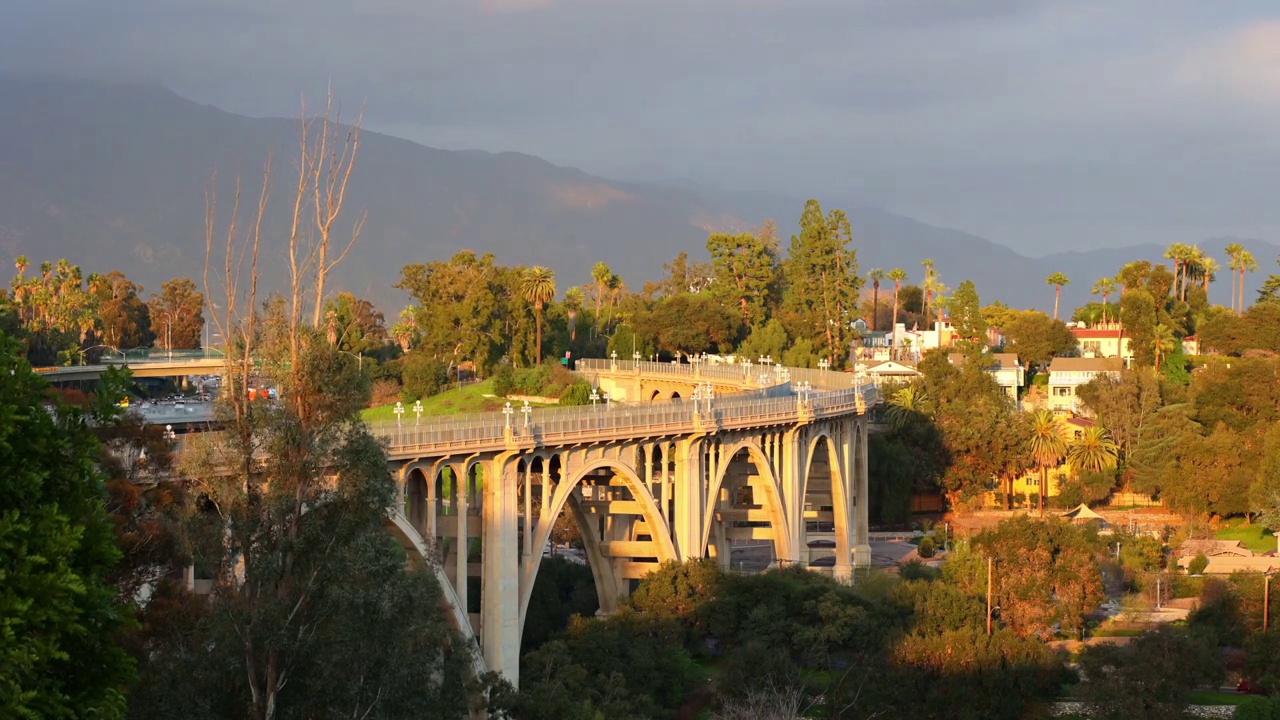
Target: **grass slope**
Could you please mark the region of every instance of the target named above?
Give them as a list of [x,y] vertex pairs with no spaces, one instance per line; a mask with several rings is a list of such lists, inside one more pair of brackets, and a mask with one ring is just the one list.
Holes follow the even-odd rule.
[[[500,410],[506,402],[505,398],[484,396],[494,394],[492,378],[482,382],[449,390],[422,400],[423,416],[446,415]],[[394,403],[366,409],[360,415],[366,421],[377,420],[395,420]],[[406,403],[402,423],[413,424],[415,417],[411,410],[411,403]]]
[[1271,531],[1256,523],[1247,525],[1240,518],[1231,521],[1224,527],[1214,534],[1216,539],[1241,541],[1244,546],[1255,553],[1263,553],[1277,549],[1276,538]]

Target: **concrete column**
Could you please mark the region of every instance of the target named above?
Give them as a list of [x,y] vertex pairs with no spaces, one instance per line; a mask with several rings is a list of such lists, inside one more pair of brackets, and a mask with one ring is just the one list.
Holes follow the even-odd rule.
[[455,562],[456,566],[455,589],[462,612],[466,616],[468,612],[468,560],[469,550],[467,533],[468,501],[470,474],[465,465],[453,467],[453,484],[456,525],[456,537]]
[[524,513],[522,522],[523,538],[523,553],[527,561],[532,552],[533,534],[532,507],[532,458],[530,458],[522,479],[524,500],[523,507]]
[[518,553],[519,549],[517,491],[519,480],[518,469],[506,453],[488,463],[483,485],[483,541],[481,630],[483,655],[490,670],[497,672],[518,687],[520,638]]
[[703,490],[703,439],[698,437],[680,439],[676,444],[676,475],[673,487],[675,502],[675,519],[674,524],[676,552],[681,561],[699,558],[701,554],[702,530],[705,494]]
[[[837,532],[843,529],[843,534],[837,537],[835,569],[833,575],[836,580],[845,583],[852,583],[852,569],[856,554],[855,508],[859,501],[857,495],[858,482],[856,475],[857,436],[856,427],[850,422],[841,420],[837,424],[833,436],[832,461],[833,509],[838,518],[836,525]],[[840,487],[838,491],[835,486],[838,481]]]
[[865,414],[855,420],[855,436],[858,440],[859,451],[855,471],[857,482],[856,504],[853,509],[853,523],[856,548],[854,562],[858,567],[869,567],[871,562],[871,550],[869,544],[869,420]]
[[794,556],[789,558],[779,558],[779,561],[807,562],[807,548],[804,516],[804,457],[807,450],[799,429],[793,428],[780,435],[776,440],[778,453],[777,464],[777,478],[787,520],[788,537],[786,545]]

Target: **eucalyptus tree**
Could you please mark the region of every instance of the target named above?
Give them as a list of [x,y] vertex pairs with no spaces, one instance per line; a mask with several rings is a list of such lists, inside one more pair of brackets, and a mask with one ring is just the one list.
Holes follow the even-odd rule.
[[1060,295],[1062,287],[1069,284],[1070,280],[1066,275],[1060,272],[1054,272],[1046,278],[1046,283],[1055,287],[1055,297],[1053,319],[1058,320]]
[[520,291],[527,301],[532,303],[535,314],[536,336],[536,364],[540,365],[542,361],[542,315],[545,303],[549,302],[554,299],[556,292],[554,271],[542,266],[535,266],[525,271],[521,279]]

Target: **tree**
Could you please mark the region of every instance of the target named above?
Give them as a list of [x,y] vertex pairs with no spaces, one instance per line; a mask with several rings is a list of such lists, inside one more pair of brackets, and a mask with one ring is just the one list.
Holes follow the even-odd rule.
[[387,346],[391,339],[386,327],[383,313],[376,309],[371,302],[347,292],[340,292],[336,297],[327,302],[325,315],[330,324],[329,331],[331,342],[337,349],[356,354],[372,354]]
[[[343,127],[340,109],[335,109],[333,96],[330,92],[323,115],[317,120],[308,119],[303,105],[300,139],[299,186],[295,199],[293,229],[291,233],[290,260],[296,287],[299,280],[296,249],[298,218],[305,193],[302,185],[309,182],[316,233],[315,247],[309,249],[303,268],[304,275],[307,267],[314,267],[314,297],[312,325],[320,328],[327,279],[330,272],[340,264],[357,242],[364,223],[363,214],[353,223],[350,239],[334,259],[329,258],[330,237],[345,203],[347,186],[356,163],[360,143],[362,112],[353,123]],[[310,126],[318,123],[314,145],[309,135]]]
[[1123,369],[1118,377],[1099,376],[1080,388],[1080,397],[1086,407],[1095,414],[1117,446],[1118,462],[1126,462],[1149,435],[1148,424],[1154,414],[1163,406],[1160,379],[1151,368]]
[[707,240],[707,249],[711,257],[713,272],[712,292],[726,305],[733,308],[741,317],[742,326],[747,327],[764,321],[770,288],[774,283],[774,257],[768,239],[747,233],[733,235],[722,233],[711,233]]
[[1103,322],[1107,322],[1106,314],[1108,305],[1108,296],[1116,291],[1115,281],[1107,276],[1096,281],[1092,288],[1092,294],[1102,296]]
[[1071,468],[1078,473],[1088,472],[1097,473],[1117,467],[1118,447],[1111,439],[1105,427],[1097,424],[1082,431],[1081,436],[1071,443],[1066,452],[1066,459]]
[[170,343],[173,349],[192,349],[201,347],[204,324],[204,296],[196,290],[195,282],[188,278],[176,278],[162,283],[160,295],[153,295],[148,303],[149,315],[153,323],[165,322],[163,334],[157,334],[157,340]]
[[99,449],[83,411],[56,404],[45,384],[20,357],[18,343],[0,334],[0,466],[6,469],[0,485],[0,563],[5,571],[0,596],[4,641],[0,646],[0,706],[12,717],[123,717],[125,705],[122,691],[132,674],[130,660],[117,642],[129,618],[106,579],[119,557],[112,526],[104,507],[103,480],[94,466]]
[[539,366],[542,361],[541,355],[542,339],[542,313],[545,303],[554,299],[556,292],[554,277],[554,272],[542,266],[534,266],[525,272],[521,282],[521,291],[527,301],[532,303],[534,307],[537,339],[536,344],[536,362]]
[[930,314],[930,310],[932,295],[932,288],[934,284],[934,261],[930,258],[926,258],[920,262],[925,271],[925,275],[921,285],[924,291],[923,308],[923,313],[927,321]]
[[878,294],[881,282],[887,277],[885,271],[877,268],[868,272],[868,279],[872,280],[873,288],[872,317],[871,330],[877,330],[878,306]]
[[595,292],[595,329],[597,333],[599,332],[602,303],[606,289],[608,289],[614,274],[606,263],[599,261],[593,267],[591,273],[594,284]]
[[1021,362],[1029,365],[1045,365],[1055,357],[1073,353],[1077,346],[1076,338],[1061,321],[1051,319],[1040,311],[1023,311],[1016,314],[1004,327],[1004,334],[1008,343],[1008,350],[1017,354]]
[[[1272,273],[1264,282],[1258,293],[1258,298],[1257,302],[1260,304],[1267,304],[1280,303],[1280,274]],[[1280,258],[1277,258],[1277,264],[1280,264]]]
[[976,535],[971,543],[980,557],[984,555],[994,558],[994,599],[999,608],[1002,622],[1020,636],[1046,639],[1054,634],[1056,625],[1064,633],[1081,633],[1084,628],[1084,616],[1095,609],[1105,598],[1097,555],[1101,547],[1094,529],[1072,525],[1060,519],[1036,520],[1020,514]]
[[1239,280],[1237,286],[1238,297],[1237,310],[1237,315],[1243,314],[1244,309],[1244,277],[1246,272],[1252,272],[1258,270],[1258,265],[1251,253],[1245,250],[1241,250],[1238,256],[1237,268],[1239,275]]
[[157,324],[161,333],[172,333],[170,326],[173,320],[167,317],[152,318],[147,305],[138,297],[143,289],[131,281],[120,271],[114,270],[105,276],[96,297],[98,316],[105,344],[124,350],[149,344],[157,335],[153,331],[153,322]]
[[1040,470],[1039,499],[1039,510],[1042,517],[1044,513],[1044,499],[1047,492],[1047,472],[1049,467],[1056,466],[1066,452],[1066,443],[1062,436],[1061,426],[1057,418],[1048,409],[1038,408],[1031,415],[1031,428],[1027,448],[1028,454]]
[[577,286],[572,286],[565,291],[564,304],[569,322],[570,338],[571,343],[576,341],[577,316],[582,306],[584,299],[584,295],[582,289]]
[[1079,691],[1089,709],[1089,716],[1114,720],[1159,720],[1184,716],[1193,689],[1209,684],[1215,685],[1222,679],[1223,667],[1216,649],[1202,637],[1166,625],[1138,636],[1128,645],[1099,644],[1083,648],[1079,660],[1084,679]]
[[800,233],[792,236],[785,270],[786,290],[783,299],[784,322],[790,335],[797,339],[815,340],[820,337],[825,340],[822,354],[838,366],[847,354],[844,336],[850,320],[847,313],[854,307],[861,280],[857,277],[858,264],[855,250],[849,246],[852,240],[849,221],[841,210],[833,210],[824,217],[819,202],[810,199],[806,204],[800,220]]
[[1232,242],[1225,247],[1225,252],[1228,257],[1228,264],[1227,266],[1231,273],[1232,279],[1231,304],[1231,309],[1234,315],[1236,310],[1237,296],[1237,275],[1239,271],[1241,259],[1240,256],[1244,249],[1240,244]]
[[960,346],[964,353],[976,355],[981,354],[987,345],[987,323],[981,312],[979,297],[973,282],[966,280],[959,286],[948,304],[952,324],[961,341]]
[[1060,272],[1056,272],[1046,277],[1046,283],[1055,287],[1055,300],[1053,317],[1054,321],[1058,319],[1059,304],[1061,288],[1070,282],[1068,277],[1064,274]]
[[435,356],[449,359],[455,366],[466,359],[472,360],[481,371],[491,368],[504,353],[504,332],[501,302],[509,293],[503,282],[503,269],[495,265],[493,256],[488,253],[478,258],[473,252],[464,250],[454,255],[449,261],[407,265],[402,271],[402,279],[395,286],[409,292],[417,304],[411,309],[412,324],[418,347]]
[[1126,291],[1121,301],[1121,319],[1123,330],[1129,335],[1130,347],[1134,357],[1134,362],[1141,366],[1155,366],[1155,329],[1158,324],[1156,302],[1152,294],[1142,287]]
[[1153,336],[1154,354],[1154,367],[1158,372],[1161,367],[1161,358],[1175,349],[1177,341],[1173,333],[1172,329],[1162,324],[1159,324],[1155,327]]
[[902,268],[895,268],[888,273],[888,278],[894,281],[893,312],[892,325],[889,331],[894,332],[896,331],[899,307],[899,294],[901,289],[902,283],[907,280],[907,274]]

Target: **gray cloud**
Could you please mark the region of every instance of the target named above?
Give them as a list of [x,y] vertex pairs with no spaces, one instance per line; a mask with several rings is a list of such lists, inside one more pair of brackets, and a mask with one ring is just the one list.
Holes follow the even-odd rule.
[[864,199],[936,223],[963,228],[1032,252],[1242,233],[1280,239],[1280,209],[1268,196],[1280,182],[1280,150],[1273,136],[1280,100],[1280,28],[1269,2],[1205,3],[1198,0],[678,0],[273,0],[144,0],[110,5],[79,0],[18,0],[0,31],[0,66],[11,72],[97,76],[158,81],[193,99],[252,115],[293,115],[300,93],[319,95],[330,78],[347,103],[365,102],[367,124],[435,146],[520,150],[610,176],[687,178],[706,184],[825,198],[834,203]]

